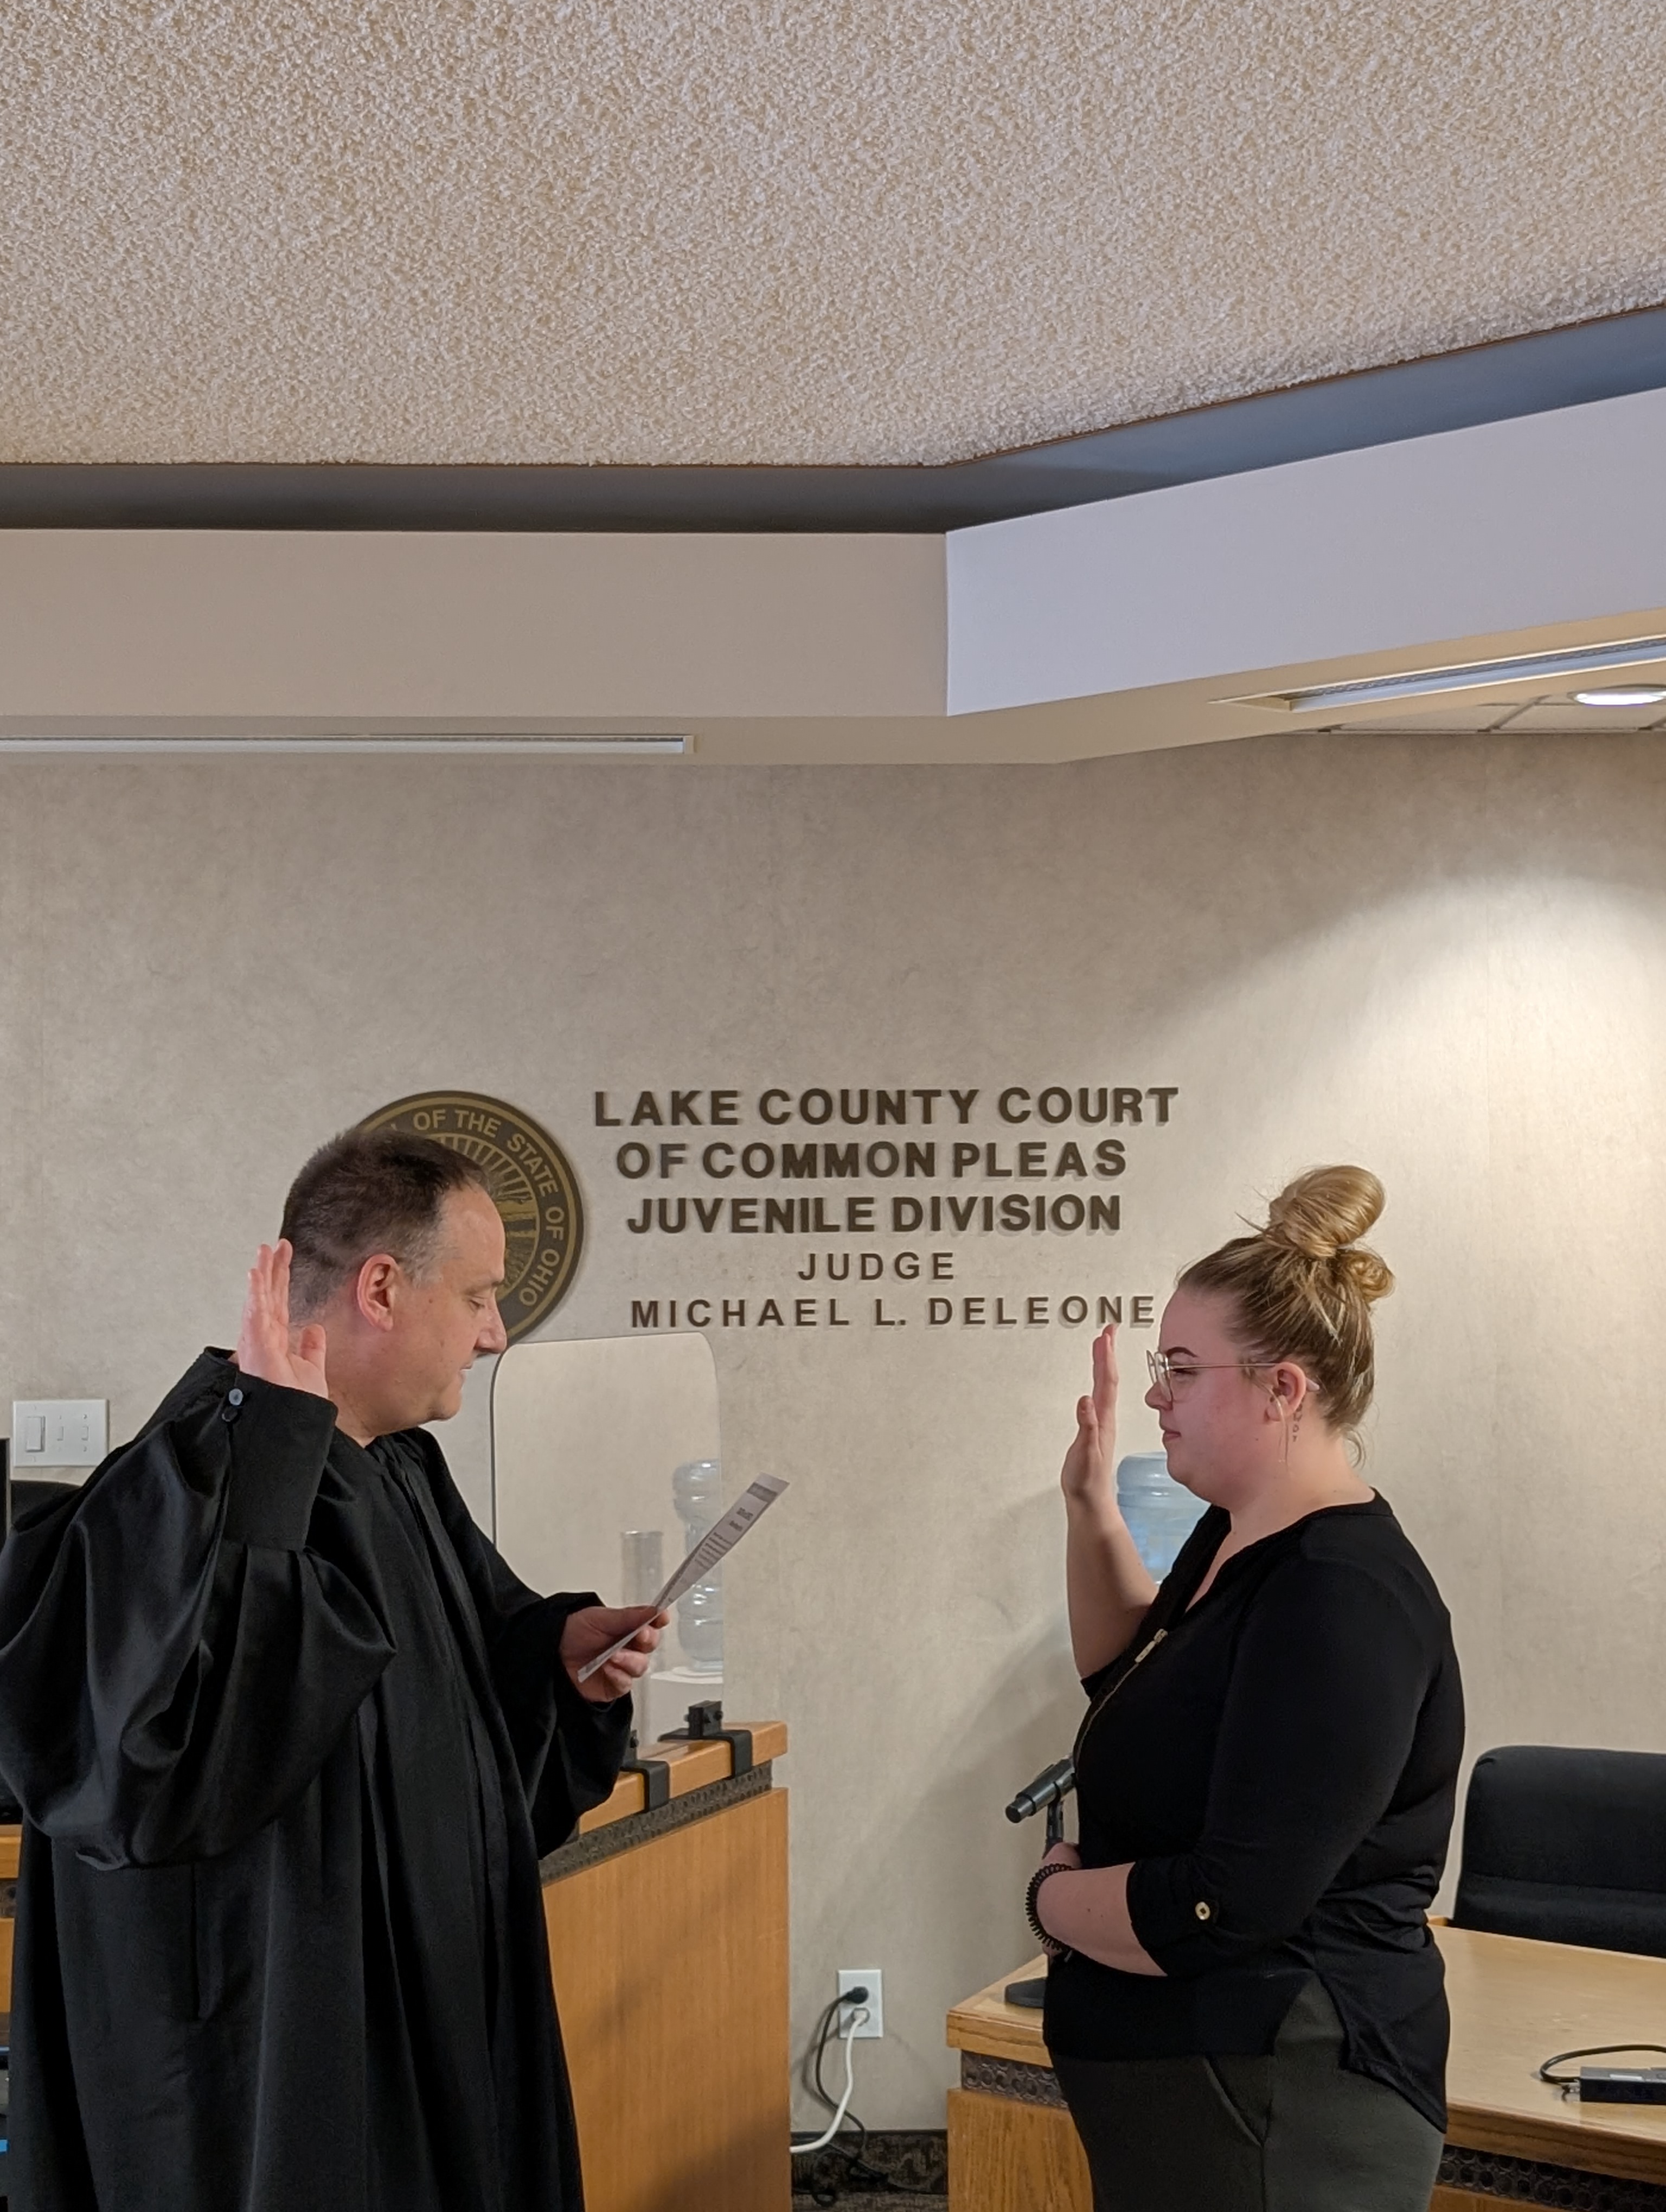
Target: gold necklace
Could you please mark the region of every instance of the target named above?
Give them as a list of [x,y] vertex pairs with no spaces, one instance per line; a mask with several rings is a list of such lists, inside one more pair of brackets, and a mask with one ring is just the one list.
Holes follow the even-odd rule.
[[1079,1763],[1082,1747],[1091,1728],[1112,1698],[1117,1694],[1147,1657],[1168,1635],[1168,1630],[1164,1628],[1157,1631],[1143,1646],[1124,1672],[1099,1698],[1085,1717],[1073,1749],[1073,1763]]

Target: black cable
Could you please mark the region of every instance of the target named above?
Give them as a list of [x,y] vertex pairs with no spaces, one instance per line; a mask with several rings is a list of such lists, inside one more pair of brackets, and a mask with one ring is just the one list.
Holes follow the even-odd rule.
[[[868,2161],[866,2155],[869,2131],[858,2115],[847,2108],[846,2123],[856,2130],[856,2142],[851,2145],[836,2140],[826,2147],[828,2154],[836,2154],[847,2162],[842,2185],[849,2188],[859,2184],[880,2192],[928,2196],[940,2194],[927,2185],[907,2184]],[[827,2008],[819,2024],[814,2055],[813,2085],[816,2094],[831,2112],[837,2106],[824,2087],[821,2072],[834,2015],[849,2000],[847,1993]],[[817,2193],[817,2203],[836,2202],[836,2194],[825,2199]]]
[[[822,2067],[835,2016],[851,2001],[848,1993],[840,1993],[824,2008],[803,2068],[802,2078],[812,2093],[832,2114],[838,2111],[838,2102],[828,2094],[822,2078]],[[860,2159],[866,2141],[866,2129],[847,2106],[846,2121],[858,2130],[858,2142],[848,2149],[836,2140],[815,2155],[834,2153],[854,2160]],[[842,2185],[836,2181],[830,2188],[809,2184],[812,2201],[820,2207],[836,2205]],[[843,2179],[848,2180],[848,2169]]]
[[1569,2060],[1600,2056],[1649,2052],[1666,2056],[1666,2046],[1639,2043],[1621,2045],[1591,2046],[1560,2052],[1546,2059],[1537,2069],[1537,2078],[1549,2085],[1560,2087],[1566,2097],[1569,2090],[1578,2087],[1578,2075],[1555,2075],[1549,2069]]
[[866,2190],[877,2189],[879,2192],[940,2197],[943,2192],[928,2184],[909,2184],[873,2165],[858,2154],[842,2154],[850,2158],[845,2180],[859,2182]]
[[[848,2000],[842,1995],[825,2008],[819,2022],[813,2051],[813,2066],[810,2077],[810,2085],[814,2094],[830,2113],[838,2112],[839,2104],[826,2089],[822,2075],[822,2069],[834,2017]],[[858,2151],[866,2143],[866,2130],[848,2105],[845,2116],[847,2124],[854,2126],[859,2132]],[[828,2148],[835,2148],[837,2144],[829,2144]]]
[[832,2019],[844,2000],[841,1996],[834,1999],[824,2008],[807,2048],[801,2069],[801,2077],[806,2088],[831,2112],[837,2109],[836,2101],[828,2095],[821,2079],[821,2064]]
[[834,2018],[844,2001],[842,1997],[835,1999],[824,2011],[819,2023],[814,2053],[813,2085],[815,2094],[830,2112],[837,2110],[837,2101],[826,2090],[822,2076],[822,2069]]
[[[800,2074],[805,2086],[830,2112],[837,2111],[836,2104],[828,2097],[821,2081],[820,2065],[830,2023],[839,2007],[840,1999],[835,1998],[823,2011],[801,2066]],[[804,2184],[818,2208],[836,2205],[840,2191],[836,2181],[830,2188],[817,2185],[806,2173]],[[815,2136],[806,2133],[803,2141],[813,2141]]]
[[[843,2176],[829,2190],[812,2185],[810,2192],[818,2207],[835,2206],[842,2191],[857,2184],[882,2193],[927,2196],[941,2194],[927,2185],[908,2184],[866,2161],[866,2152],[869,2131],[854,2112],[847,2107],[845,2124],[856,2131],[856,2141],[851,2145],[836,2138],[819,2155],[837,2156],[847,2162]],[[806,2085],[830,2113],[838,2111],[838,2103],[825,2088],[822,2069],[836,2015],[852,2002],[851,1992],[842,1993],[830,2002],[821,2014],[802,2072]]]

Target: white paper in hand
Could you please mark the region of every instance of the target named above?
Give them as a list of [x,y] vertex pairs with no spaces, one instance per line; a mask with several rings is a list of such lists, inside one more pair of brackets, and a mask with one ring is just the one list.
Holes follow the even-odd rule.
[[[686,1556],[653,1601],[655,1611],[666,1609],[714,1569],[788,1486],[782,1479],[767,1475],[758,1477]],[[633,1639],[634,1630],[584,1664],[575,1678],[581,1684],[593,1676]]]

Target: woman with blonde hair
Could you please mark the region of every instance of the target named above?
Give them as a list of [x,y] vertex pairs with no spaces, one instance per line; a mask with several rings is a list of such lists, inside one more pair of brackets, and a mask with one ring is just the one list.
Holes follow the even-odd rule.
[[1113,1331],[1095,1341],[1093,1383],[1064,1466],[1068,1607],[1074,1655],[1090,1702],[1075,1747],[1080,1843],[1052,1850],[1030,1886],[1028,1915],[1049,1957],[1045,2039],[1087,2154],[1098,2212],[1425,2212],[1441,2157],[1447,2021],[1440,1956],[1426,1924],[1452,1825],[1462,1731],[1462,1693],[1448,1616],[1429,1574],[1383,1499],[1358,1474],[1358,1429],[1374,1387],[1371,1304],[1393,1286],[1387,1266],[1360,1243],[1383,1206],[1376,1176],[1346,1165],[1304,1174],[1274,1200],[1267,1224],[1185,1269],[1163,1317],[1146,1401],[1158,1414],[1170,1474],[1208,1505],[1159,1590],[1145,1570],[1116,1506],[1112,1471],[1117,1382]]

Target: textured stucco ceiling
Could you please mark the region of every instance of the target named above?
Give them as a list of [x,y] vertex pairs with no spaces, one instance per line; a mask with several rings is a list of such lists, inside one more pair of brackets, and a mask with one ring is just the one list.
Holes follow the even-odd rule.
[[1666,49],[1660,0],[0,0],[0,460],[798,463],[941,462],[1666,299],[1666,149],[1654,110]]

